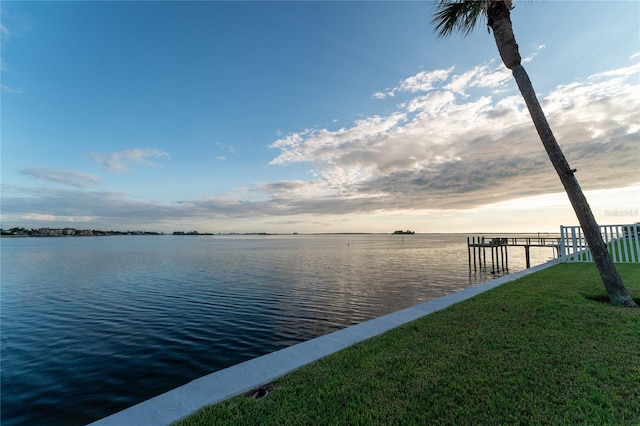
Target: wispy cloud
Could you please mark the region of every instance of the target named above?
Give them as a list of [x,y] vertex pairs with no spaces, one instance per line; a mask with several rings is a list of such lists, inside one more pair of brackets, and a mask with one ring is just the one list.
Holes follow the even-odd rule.
[[525,57],[522,58],[522,63],[525,64],[533,61],[533,60],[540,52],[546,48],[546,45],[542,44],[538,46],[537,47],[533,53],[529,56]]
[[508,69],[500,66],[496,67],[495,62],[490,62],[476,66],[473,69],[462,74],[454,76],[449,84],[445,85],[444,89],[452,91],[453,93],[466,96],[466,91],[471,88],[486,88],[494,91],[499,90],[504,90],[505,86],[511,81],[511,74]]
[[310,160],[315,163],[332,164],[335,159],[343,154],[341,148],[345,145],[354,149],[365,151],[376,146],[378,136],[386,134],[394,129],[402,122],[406,120],[406,113],[397,113],[383,117],[374,116],[356,121],[351,127],[330,131],[326,129],[307,129],[299,133],[295,133],[274,142],[270,147],[282,150],[280,155],[269,163],[283,165],[296,162],[306,162]]
[[3,37],[7,37],[7,38],[11,36],[11,34],[9,30],[5,25],[1,24],[0,25],[0,35]]
[[28,214],[22,215],[20,219],[29,221],[59,223],[59,222],[76,223],[85,223],[90,222],[94,219],[93,217],[63,216],[57,216],[49,214],[30,213]]
[[29,168],[21,170],[22,174],[38,180],[46,181],[81,188],[87,188],[96,187],[101,184],[100,178],[94,175],[86,173],[68,170],[45,168]]
[[5,84],[1,84],[0,86],[1,90],[3,93],[12,94],[22,94],[23,92],[22,88],[14,88],[9,86]]
[[147,222],[192,217],[202,214],[196,209],[190,209],[183,205],[165,205],[137,199],[124,193],[78,189],[52,188],[12,186],[2,184],[3,200],[3,217],[16,217],[21,218],[27,215],[39,215],[43,221],[47,217],[72,219],[82,221],[101,219],[109,223],[118,223]]
[[412,93],[421,92],[427,92],[433,90],[436,86],[436,84],[444,80],[447,80],[454,69],[454,67],[450,67],[449,69],[444,69],[429,71],[422,71],[401,81],[397,87],[374,93],[372,98],[379,99],[383,99],[389,97],[393,97],[400,92],[408,92]]
[[148,166],[155,166],[158,164],[148,159],[153,158],[163,158],[171,159],[169,154],[162,150],[154,148],[138,148],[135,149],[117,152],[102,154],[104,153],[91,153],[91,156],[96,163],[100,164],[109,171],[126,172],[130,170],[125,163],[131,162],[141,164]]

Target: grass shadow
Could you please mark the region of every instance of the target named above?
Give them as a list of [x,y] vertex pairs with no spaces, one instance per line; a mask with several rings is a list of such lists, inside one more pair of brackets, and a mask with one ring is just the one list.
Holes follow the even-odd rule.
[[[587,295],[586,297],[588,300],[600,303],[609,304],[610,306],[610,299],[608,295],[603,294],[600,294],[596,295]],[[634,298],[633,297],[634,302],[639,306],[640,306],[640,299]]]

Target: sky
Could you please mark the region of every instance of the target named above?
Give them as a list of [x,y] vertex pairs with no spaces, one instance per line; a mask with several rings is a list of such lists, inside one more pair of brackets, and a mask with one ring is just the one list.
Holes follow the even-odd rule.
[[[14,226],[113,230],[298,233],[415,231],[420,232],[558,232],[560,225],[577,225],[577,219],[540,141],[509,70],[505,68],[483,20],[468,37],[437,38],[430,23],[434,2],[330,1],[228,2],[206,1],[5,1],[1,2],[1,187],[0,222],[4,230]],[[640,1],[517,1],[511,17],[524,64],[552,128],[600,224],[616,224],[640,222]]]

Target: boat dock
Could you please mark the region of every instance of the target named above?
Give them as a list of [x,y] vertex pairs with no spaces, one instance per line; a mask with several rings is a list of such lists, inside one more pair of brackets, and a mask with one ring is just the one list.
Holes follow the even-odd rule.
[[497,236],[493,237],[483,236],[477,236],[467,237],[469,264],[469,271],[487,270],[487,248],[490,251],[491,273],[508,272],[508,247],[524,247],[526,263],[526,268],[530,268],[530,247],[545,247],[554,248],[557,256],[560,244],[560,238],[551,234],[539,235],[535,236]]

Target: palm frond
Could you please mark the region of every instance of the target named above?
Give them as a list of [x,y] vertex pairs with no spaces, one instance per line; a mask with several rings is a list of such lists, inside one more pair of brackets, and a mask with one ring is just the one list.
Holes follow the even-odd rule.
[[447,37],[451,35],[455,32],[460,32],[464,37],[474,29],[478,22],[478,18],[484,13],[483,1],[479,0],[440,0],[436,7],[436,11],[433,15],[431,22],[436,32],[439,37]]

